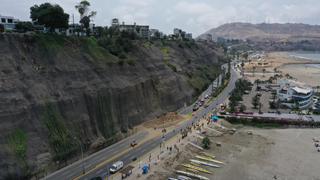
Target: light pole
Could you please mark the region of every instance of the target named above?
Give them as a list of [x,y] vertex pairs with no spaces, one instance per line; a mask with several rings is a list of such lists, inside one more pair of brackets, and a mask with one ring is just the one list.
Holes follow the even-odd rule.
[[75,137],[74,138],[79,144],[81,152],[81,156],[82,166],[82,173],[85,174],[85,164],[83,160],[83,156],[84,158],[83,154],[83,150],[81,141]]

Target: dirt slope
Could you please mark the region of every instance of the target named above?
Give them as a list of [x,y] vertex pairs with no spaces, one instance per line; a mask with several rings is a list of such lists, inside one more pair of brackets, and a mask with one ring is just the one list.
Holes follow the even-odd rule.
[[[199,93],[216,75],[223,58],[221,49],[212,44],[176,42],[165,42],[157,41],[152,43],[144,41],[135,41],[132,48],[125,58],[120,59],[98,45],[95,38],[86,38],[82,39],[40,35],[17,35],[0,34],[0,158],[0,179],[11,173],[18,175],[30,171],[34,173],[47,171],[56,167],[65,165],[66,161],[79,153],[78,143],[73,138],[80,140],[87,152],[93,152],[130,134],[132,127],[152,118],[169,111],[174,111],[183,106],[192,102],[193,97]],[[60,163],[53,165],[52,161]]]

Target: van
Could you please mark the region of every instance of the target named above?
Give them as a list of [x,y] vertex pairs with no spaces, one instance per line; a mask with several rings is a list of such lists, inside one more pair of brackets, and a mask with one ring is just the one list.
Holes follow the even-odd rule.
[[178,180],[193,180],[190,178],[185,176],[179,175],[178,178]]
[[124,164],[123,165],[123,161],[118,161],[113,164],[112,165],[109,169],[110,173],[112,173],[112,174],[117,172],[118,171],[123,168]]

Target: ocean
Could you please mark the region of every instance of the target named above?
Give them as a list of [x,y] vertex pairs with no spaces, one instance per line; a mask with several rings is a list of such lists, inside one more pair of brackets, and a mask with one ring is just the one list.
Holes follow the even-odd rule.
[[295,52],[288,52],[288,56],[295,58],[310,60],[318,64],[309,64],[301,65],[307,67],[319,68],[320,70],[320,52],[316,52],[302,51],[299,51]]

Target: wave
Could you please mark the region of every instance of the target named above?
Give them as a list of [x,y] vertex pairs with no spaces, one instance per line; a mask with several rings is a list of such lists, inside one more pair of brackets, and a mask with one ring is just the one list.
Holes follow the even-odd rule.
[[314,62],[319,62],[320,60],[320,53],[318,52],[314,52],[316,53],[288,53],[288,56],[294,58],[299,59],[310,60]]

